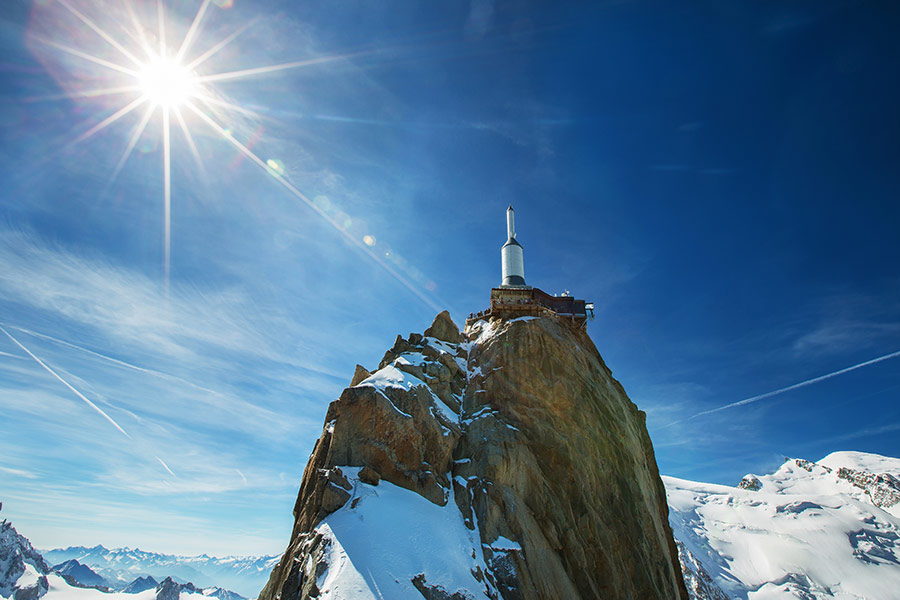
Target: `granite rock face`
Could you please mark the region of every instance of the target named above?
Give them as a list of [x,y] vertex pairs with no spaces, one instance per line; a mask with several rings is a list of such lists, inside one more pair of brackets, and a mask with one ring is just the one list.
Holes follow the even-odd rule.
[[458,511],[461,525],[481,542],[471,552],[471,586],[452,590],[439,575],[426,572],[397,576],[398,584],[422,597],[517,599],[688,598],[668,518],[666,499],[642,412],[630,401],[603,361],[587,334],[563,319],[552,317],[478,321],[461,333],[444,312],[424,334],[399,337],[372,374],[358,367],[352,383],[329,407],[325,426],[306,467],[294,511],[295,523],[289,546],[261,593],[260,600],[302,600],[329,596],[321,582],[333,582],[335,538],[325,535],[329,514],[355,510],[359,486],[393,485],[418,494],[435,505]]

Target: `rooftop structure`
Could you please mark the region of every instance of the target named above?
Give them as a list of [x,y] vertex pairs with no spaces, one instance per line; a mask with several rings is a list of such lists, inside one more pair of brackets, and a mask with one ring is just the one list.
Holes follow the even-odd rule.
[[578,327],[585,328],[587,319],[593,317],[593,303],[574,298],[567,291],[560,295],[551,295],[539,289],[527,285],[524,276],[524,249],[516,239],[514,208],[510,205],[507,210],[507,240],[501,249],[501,258],[502,278],[500,286],[491,289],[491,303],[488,309],[470,315],[467,319],[467,325],[478,320],[493,317],[509,319],[524,316],[553,316],[569,320]]

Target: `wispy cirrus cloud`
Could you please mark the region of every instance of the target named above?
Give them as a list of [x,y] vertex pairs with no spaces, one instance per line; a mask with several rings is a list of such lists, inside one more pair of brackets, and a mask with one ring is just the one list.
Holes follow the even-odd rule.
[[281,359],[246,315],[252,314],[249,298],[238,289],[222,290],[202,290],[192,287],[174,286],[168,296],[158,283],[135,271],[118,267],[107,260],[76,253],[58,246],[50,246],[21,231],[8,230],[1,233],[0,261],[5,267],[0,275],[0,287],[8,300],[42,310],[91,328],[110,338],[182,359],[195,359],[204,346]]
[[831,353],[870,344],[890,338],[896,339],[900,334],[900,322],[888,322],[871,320],[841,319],[825,321],[815,329],[799,337],[793,345],[793,350],[799,354],[808,353]]
[[[238,287],[172,284],[169,294],[148,275],[93,254],[48,241],[23,229],[0,229],[0,324],[8,335],[0,334],[0,412],[4,417],[4,435],[0,441],[0,453],[4,458],[0,484],[6,490],[7,510],[16,513],[15,503],[54,493],[60,482],[71,482],[73,504],[57,505],[48,521],[54,524],[41,535],[67,535],[60,523],[72,518],[73,505],[103,503],[103,498],[114,498],[123,507],[132,502],[185,503],[170,511],[177,514],[213,499],[263,505],[272,494],[285,496],[285,515],[299,480],[299,463],[320,426],[319,414],[346,380],[329,365],[330,354],[314,351],[329,331],[307,331],[303,323],[262,303],[253,291]],[[276,551],[282,540],[252,536],[255,544],[269,543],[267,551]],[[32,504],[22,524],[37,524]],[[128,440],[111,428],[110,422],[130,435]],[[314,350],[299,352],[301,342]],[[191,527],[209,527],[209,523],[196,522]],[[240,520],[235,508],[229,519]],[[238,493],[240,500],[225,500]]]
[[39,477],[31,472],[25,470],[12,468],[8,467],[0,466],[0,471],[14,476],[21,477],[28,479],[35,479]]
[[879,345],[900,335],[900,321],[898,317],[900,305],[896,300],[896,291],[900,288],[895,284],[893,293],[881,295],[868,295],[858,292],[837,291],[824,296],[811,305],[807,311],[813,315],[812,323],[805,330],[798,332],[791,348],[796,355],[825,354],[832,354]]

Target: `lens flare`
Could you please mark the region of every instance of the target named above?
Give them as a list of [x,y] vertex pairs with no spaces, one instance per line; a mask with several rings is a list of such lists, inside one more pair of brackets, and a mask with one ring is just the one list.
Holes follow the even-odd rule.
[[[277,64],[209,73],[210,61],[233,43],[259,19],[253,19],[211,45],[202,35],[204,20],[211,10],[231,8],[233,0],[199,0],[200,4],[180,44],[168,45],[170,34],[180,27],[170,27],[164,0],[142,3],[131,0],[42,0],[36,4],[36,14],[29,33],[32,42],[54,51],[52,65],[62,64],[67,74],[61,82],[69,98],[90,98],[110,111],[73,140],[73,145],[85,141],[126,117],[136,120],[122,154],[110,176],[110,186],[136,149],[142,152],[161,152],[164,274],[166,290],[169,285],[172,202],[174,196],[172,186],[173,127],[179,130],[200,171],[206,171],[191,131],[198,122],[239,151],[231,170],[246,158],[263,169],[294,196],[320,216],[325,222],[435,311],[441,307],[423,293],[418,284],[422,278],[414,268],[399,272],[373,249],[376,243],[374,235],[360,236],[352,231],[354,221],[343,211],[333,210],[327,196],[310,200],[287,179],[285,163],[275,157],[264,161],[253,151],[263,132],[262,124],[243,142],[229,120],[243,115],[259,120],[260,116],[253,110],[229,101],[217,84],[378,54],[378,49],[320,56]],[[160,125],[159,135],[144,133]]]

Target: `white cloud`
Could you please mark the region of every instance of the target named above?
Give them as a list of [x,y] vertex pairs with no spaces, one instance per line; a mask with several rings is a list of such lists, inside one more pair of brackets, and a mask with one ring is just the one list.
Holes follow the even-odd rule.
[[845,319],[829,320],[821,324],[814,330],[800,336],[793,345],[794,351],[799,354],[816,353],[837,353],[870,345],[875,342],[889,338],[897,338],[900,333],[900,323]]
[[38,476],[28,471],[13,468],[9,467],[0,466],[0,471],[12,475],[29,479],[36,479]]

